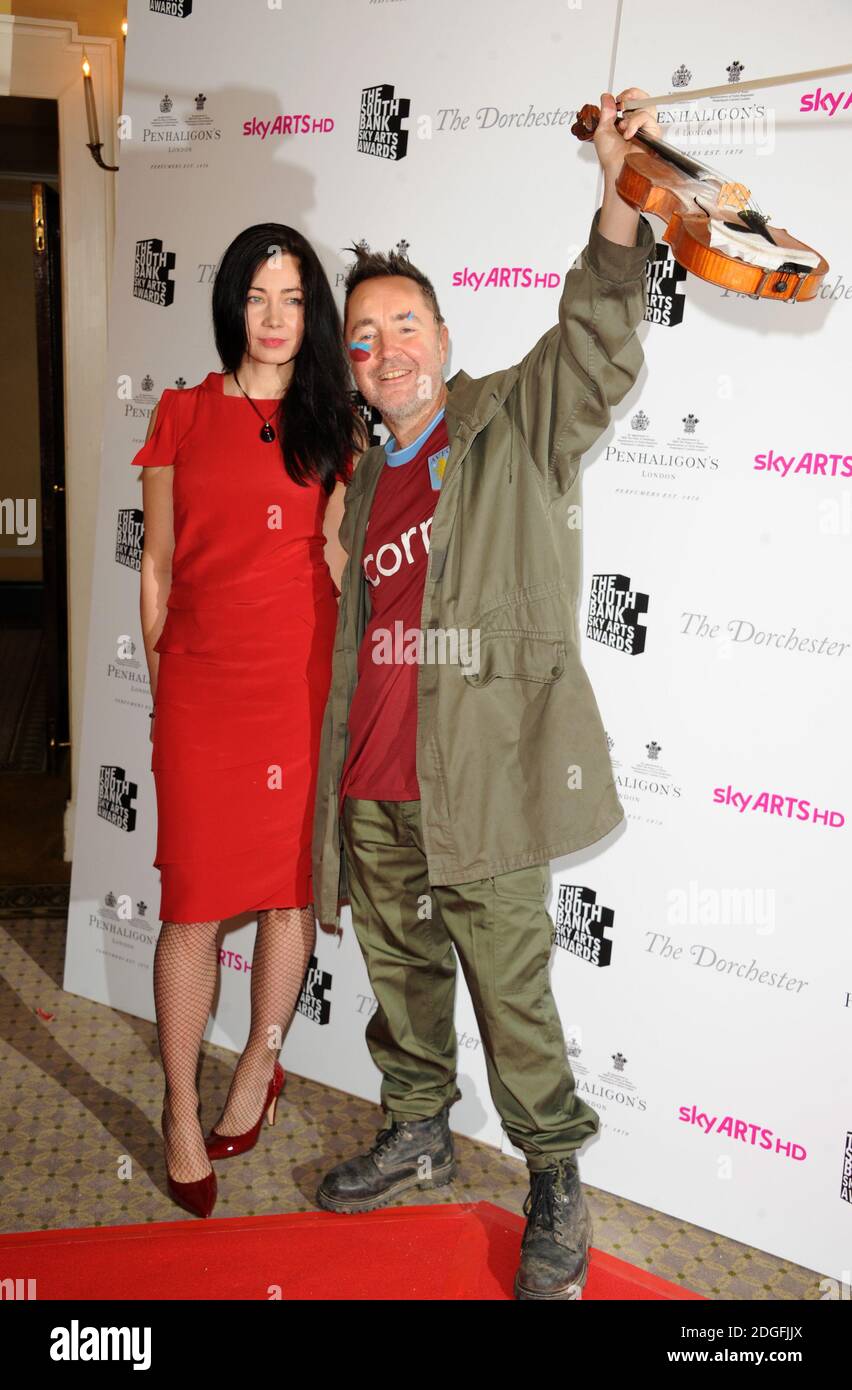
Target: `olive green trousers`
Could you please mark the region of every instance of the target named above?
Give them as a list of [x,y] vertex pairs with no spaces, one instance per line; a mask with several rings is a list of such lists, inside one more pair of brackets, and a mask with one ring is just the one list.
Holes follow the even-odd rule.
[[577,1095],[548,973],[555,928],[546,908],[550,876],[548,863],[451,886],[429,886],[418,801],[378,801],[346,797],[343,804],[342,822],[353,922],[377,1003],[365,1029],[368,1048],[382,1075],[381,1102],[391,1121],[428,1118],[461,1097],[456,1083],[457,1040],[454,1022],[457,954],[473,1004],[485,1057],[490,1093],[510,1141],[523,1151],[531,1172],[542,1169],[579,1148],[600,1127],[599,1115]]

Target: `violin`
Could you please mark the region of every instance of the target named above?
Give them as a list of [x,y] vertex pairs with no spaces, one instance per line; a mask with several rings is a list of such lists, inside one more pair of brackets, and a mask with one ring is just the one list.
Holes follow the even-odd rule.
[[[705,281],[756,299],[773,299],[792,303],[814,299],[830,266],[823,256],[782,229],[771,226],[752,199],[750,190],[660,139],[647,135],[640,127],[631,138],[616,185],[619,195],[631,206],[660,217],[667,224],[663,236],[678,263]],[[592,139],[600,117],[600,108],[587,103],[579,111],[571,132],[582,142]],[[616,123],[628,110],[673,98],[663,97],[618,105]],[[788,78],[764,79],[751,85],[765,85]],[[726,84],[705,92],[728,90]],[[704,93],[685,93],[687,99]]]

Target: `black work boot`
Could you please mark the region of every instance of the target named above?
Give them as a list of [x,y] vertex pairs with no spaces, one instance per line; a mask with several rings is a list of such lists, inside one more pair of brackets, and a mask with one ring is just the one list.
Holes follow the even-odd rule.
[[326,1173],[316,1193],[316,1200],[323,1209],[335,1212],[352,1212],[369,1211],[385,1204],[401,1193],[413,1187],[423,1189],[442,1186],[451,1181],[456,1171],[452,1138],[448,1122],[449,1107],[445,1107],[437,1116],[416,1120],[406,1120],[379,1131],[369,1152],[345,1161]]
[[528,1217],[522,1244],[520,1265],[515,1280],[514,1292],[517,1299],[579,1300],[588,1274],[589,1245],[592,1235],[592,1219],[582,1191],[576,1159],[572,1154],[542,1171],[531,1173],[530,1191],[524,1203],[524,1212]]

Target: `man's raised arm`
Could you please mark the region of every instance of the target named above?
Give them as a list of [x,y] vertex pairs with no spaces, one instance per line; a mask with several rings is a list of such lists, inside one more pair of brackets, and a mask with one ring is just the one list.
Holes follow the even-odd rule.
[[[649,222],[619,196],[615,186],[632,133],[642,125],[653,135],[660,131],[650,110],[635,111],[625,121],[622,132],[614,128],[615,100],[610,93],[601,95],[601,119],[594,140],[605,178],[604,198],[593,218],[587,245],[567,274],[559,304],[559,323],[546,332],[519,364],[519,378],[511,393],[515,423],[546,482],[549,501],[565,493],[574,483],[582,455],[607,427],[613,408],[635,383],[645,357],[635,331],[645,312],[645,266],[656,242]],[[621,99],[647,95],[632,87],[619,94]]]

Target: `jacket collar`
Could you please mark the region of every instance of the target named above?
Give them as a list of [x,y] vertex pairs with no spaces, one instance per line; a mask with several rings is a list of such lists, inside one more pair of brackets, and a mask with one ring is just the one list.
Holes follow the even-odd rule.
[[448,432],[452,435],[450,419],[456,427],[464,422],[473,434],[485,427],[506,398],[517,380],[518,366],[507,369],[503,368],[482,378],[472,378],[462,370],[457,371],[447,382],[446,416],[448,421]]

